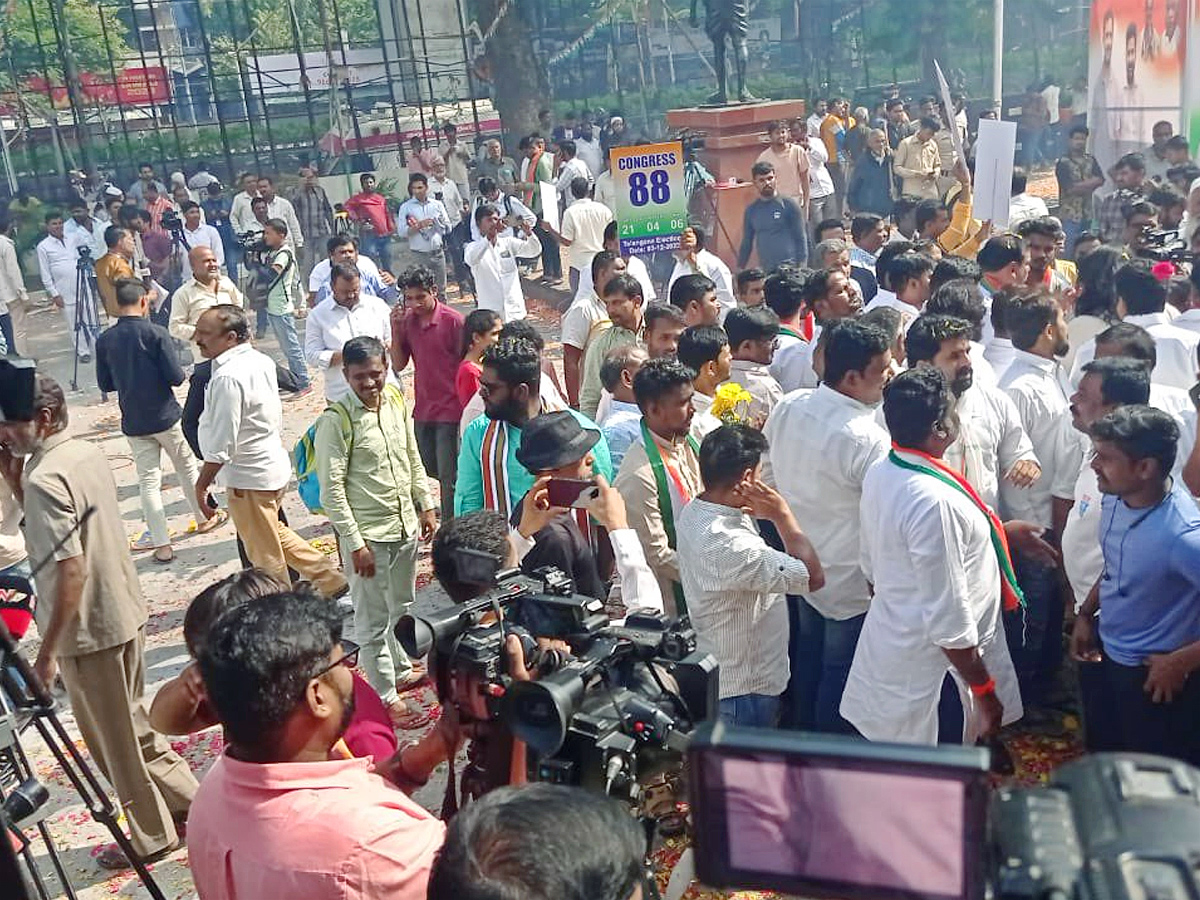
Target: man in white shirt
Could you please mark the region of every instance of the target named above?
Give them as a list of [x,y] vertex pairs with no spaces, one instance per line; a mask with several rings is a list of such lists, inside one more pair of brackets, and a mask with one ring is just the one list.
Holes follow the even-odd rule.
[[230,212],[230,221],[235,233],[239,235],[262,229],[256,225],[256,220],[252,210],[251,201],[258,196],[258,177],[251,173],[243,173],[238,180],[242,190],[232,197]]
[[[611,326],[605,301],[593,290],[586,295],[577,297],[563,315],[561,322],[561,342],[563,346],[563,361],[564,379],[568,400],[573,407],[578,405],[580,387],[582,382],[582,364],[588,346],[596,335]],[[614,252],[603,250],[593,256],[589,269],[592,273],[592,283],[604,286],[616,275],[626,272],[626,262]]]
[[466,247],[464,255],[475,281],[478,308],[491,309],[499,313],[505,322],[526,317],[526,308],[517,267],[519,258],[533,258],[541,253],[541,243],[526,222],[521,222],[522,239],[514,236],[500,237],[504,222],[497,207],[486,205],[476,210],[475,221],[483,236]]
[[776,342],[779,332],[779,318],[772,310],[765,306],[751,308],[736,308],[726,316],[724,327],[728,337],[732,358],[729,380],[745,389],[751,397],[748,410],[751,422],[761,426],[784,395],[782,388],[769,370],[774,355]]
[[1183,312],[1172,321],[1175,326],[1200,334],[1200,266],[1193,265],[1189,278],[1189,296],[1183,307]]
[[282,409],[273,361],[250,346],[251,332],[245,312],[237,307],[221,305],[202,313],[194,336],[204,358],[212,360],[212,377],[205,392],[205,405],[199,421],[199,441],[204,461],[194,491],[199,503],[206,506],[208,491],[219,473],[226,491],[229,511],[251,564],[265,571],[287,585],[289,566],[331,598],[347,592],[347,580],[332,566],[326,556],[278,520],[281,497],[292,475],[291,461],[282,441]]
[[396,303],[399,293],[394,277],[387,270],[380,270],[370,258],[358,252],[357,240],[346,233],[329,238],[326,245],[328,258],[317,263],[310,273],[308,284],[308,304],[311,308],[325,299],[330,295],[332,265],[345,264],[353,266],[359,271],[364,290],[390,303]]
[[[720,720],[728,725],[772,728],[778,723],[783,693],[789,681],[787,596],[820,589],[826,583],[820,559],[782,496],[761,480],[762,459],[768,443],[759,431],[745,426],[723,426],[706,437],[700,453],[700,469],[704,490],[681,511],[678,521],[678,561],[684,596],[700,648],[713,654],[720,666]],[[777,530],[785,550],[770,548],[757,529],[754,518],[770,520]]]
[[298,251],[304,247],[304,237],[293,206],[290,201],[276,194],[274,181],[270,176],[260,175],[257,182],[258,195],[267,201],[267,219],[282,219],[288,227],[288,243]]
[[575,139],[577,154],[577,158],[585,164],[594,179],[598,179],[605,166],[605,157],[600,144],[598,133],[591,124],[584,123],[579,129]]
[[901,315],[902,326],[906,332],[921,312],[930,295],[930,280],[934,266],[933,260],[922,253],[903,253],[886,261],[886,274],[881,273],[880,282],[888,286],[891,290],[880,290],[864,311],[884,306],[896,309]]
[[829,161],[828,152],[823,141],[819,137],[813,138],[803,134],[798,140],[808,154],[809,162],[808,176],[809,180],[809,201],[807,209],[810,228],[814,230],[819,223],[831,217],[835,209],[836,198],[834,184],[827,167]]
[[803,320],[809,310],[804,295],[806,280],[792,270],[771,272],[763,282],[764,305],[776,313],[780,321],[780,330],[774,355],[769,370],[785,394],[799,387],[809,371],[811,363],[811,349],[804,335]]
[[[1029,487],[1018,487],[1006,481],[1000,485],[1001,507],[1006,517],[1024,520],[1060,536],[1085,448],[1081,436],[1071,428],[1068,414],[1070,389],[1059,361],[1069,349],[1065,317],[1054,297],[1042,289],[1014,296],[1003,314],[1015,348],[1014,359],[999,384],[1014,403],[1041,468],[1041,476]],[[1058,595],[1059,577],[1056,566],[1027,558],[1019,551],[1015,558],[1017,576],[1027,599],[1023,621],[1010,620],[1010,645],[1026,703],[1036,704],[1043,700],[1061,660],[1062,599]]]
[[189,251],[182,259],[181,282],[185,284],[192,278],[192,270],[190,260],[192,250],[202,246],[211,250],[217,261],[218,266],[223,268],[225,263],[224,247],[219,232],[212,226],[202,222],[202,211],[199,205],[191,201],[182,204],[183,216],[183,240]]
[[[1014,600],[1017,596],[1004,574],[1010,567],[1007,553],[996,532],[1001,524],[971,498],[952,471],[940,462],[945,449],[957,438],[952,396],[942,372],[928,367],[900,373],[884,392],[884,414],[895,449],[868,472],[861,488],[861,566],[873,592],[839,710],[867,740],[933,744],[939,741],[974,743],[974,738],[995,736],[1001,726],[1021,717],[1023,710],[1001,624],[1002,592]],[[962,731],[939,734],[939,700],[948,673],[957,684],[964,714]]]
[[[797,280],[799,294],[805,306],[813,312],[817,324],[810,341],[798,341],[777,351],[770,368],[771,373],[780,384],[785,394],[801,388],[815,388],[820,380],[814,367],[814,355],[822,329],[833,321],[855,317],[860,313],[859,299],[849,288],[850,280],[841,269],[824,269],[811,273],[806,280]],[[769,277],[766,288],[767,305],[774,308],[772,282]],[[795,302],[794,297],[797,287],[786,288],[789,306]]]
[[1000,389],[975,382],[970,347],[971,324],[965,320],[948,316],[926,314],[918,318],[905,339],[908,367],[933,366],[945,375],[956,400],[955,410],[959,418],[959,437],[945,452],[945,462],[961,473],[990,508],[997,509],[1000,479],[1017,489],[1028,488],[1040,477],[1041,470],[1012,400]]
[[[625,271],[638,280],[642,286],[644,298],[647,304],[657,301],[657,295],[647,267],[641,258],[635,255],[622,256],[625,263]],[[595,286],[591,267],[585,267],[580,274],[580,283],[573,296],[576,301],[593,293],[597,294],[601,293]],[[617,234],[617,223],[613,219],[605,228],[603,238],[603,249],[620,255],[619,240]]]
[[343,375],[342,348],[350,338],[366,335],[378,339],[387,347],[391,342],[391,310],[383,300],[362,290],[361,279],[357,269],[345,264],[336,264],[332,270],[332,288],[330,296],[313,308],[306,320],[304,354],[308,365],[323,372],[326,400],[336,402],[349,395],[351,390]]
[[714,254],[705,249],[705,234],[698,226],[692,225],[684,230],[681,240],[680,249],[674,254],[676,262],[668,282],[668,293],[673,284],[680,278],[686,275],[700,274],[709,278],[716,286],[717,298],[722,310],[722,317],[737,306],[737,302],[733,287],[733,278],[729,267]]
[[78,247],[84,246],[90,248],[92,261],[97,260],[108,251],[104,238],[105,227],[89,214],[87,203],[82,200],[75,200],[70,205],[70,218],[64,222],[64,238]]
[[173,295],[168,330],[173,337],[183,341],[194,341],[195,328],[202,313],[213,306],[228,305],[244,308],[245,302],[242,294],[230,279],[220,273],[220,265],[214,251],[206,246],[199,246],[188,252],[190,278]]
[[451,229],[450,219],[442,202],[430,196],[429,179],[422,173],[414,173],[409,176],[408,188],[411,197],[401,205],[396,220],[405,223],[408,240],[409,251],[417,257],[419,263],[434,273],[438,286],[439,296],[444,297],[446,288],[446,262],[444,248],[445,240]]
[[75,337],[77,306],[76,300],[79,258],[75,242],[66,238],[61,214],[49,212],[45,220],[46,236],[37,245],[36,251],[41,281],[54,305],[61,310],[67,327],[67,339],[74,347],[79,360],[85,362],[91,360],[89,333],[81,333],[77,342]]
[[0,329],[4,336],[7,353],[24,355],[26,348],[26,311],[28,298],[13,238],[13,226],[11,222],[0,221]]
[[[1122,321],[1142,327],[1154,338],[1157,360],[1151,376],[1152,383],[1188,390],[1196,383],[1197,361],[1197,346],[1200,342],[1200,333],[1173,324],[1165,311],[1167,299],[1166,285],[1154,276],[1150,260],[1133,259],[1117,270],[1114,281],[1117,295],[1117,312]],[[1071,380],[1073,384],[1078,382],[1078,375],[1084,364],[1094,358],[1096,339],[1091,339],[1081,347],[1076,355]]]
[[1028,220],[1045,217],[1049,215],[1048,207],[1042,198],[1030,195],[1026,192],[1027,184],[1027,176],[1025,170],[1020,167],[1014,167],[1011,179],[1011,190],[1008,229],[1016,234],[1019,225]]
[[603,248],[605,229],[613,219],[613,214],[606,206],[588,198],[589,184],[583,177],[577,177],[570,183],[570,196],[574,198],[563,214],[558,241],[566,248],[569,268],[569,283],[573,294],[578,290],[582,271],[589,268],[593,256]]
[[475,218],[475,212],[483,205],[492,205],[500,210],[504,226],[500,236],[513,236],[513,225],[524,221],[531,229],[537,224],[537,217],[520,199],[511,194],[503,193],[493,178],[483,177],[478,181],[478,193],[471,207],[470,218],[471,238],[476,241],[481,237]]
[[585,162],[576,156],[577,149],[574,140],[563,140],[558,144],[559,154],[559,166],[558,175],[555,183],[557,194],[560,200],[560,205],[566,204],[572,196],[571,185],[574,180],[581,177],[585,179],[590,187],[595,180]]
[[770,474],[764,477],[776,487],[811,540],[825,572],[825,587],[790,598],[792,621],[789,655],[792,667],[788,708],[784,713],[784,727],[822,731],[848,731],[838,709],[871,595],[860,565],[860,503],[863,480],[870,467],[885,456],[891,439],[877,421],[878,406],[889,374],[891,357],[888,334],[850,319],[833,321],[825,331],[825,381],[813,391],[790,393],[773,411],[763,431],[769,443]]
[[[456,124],[448,122],[443,126],[444,141],[437,147],[437,154],[444,164],[445,172],[457,187],[460,197],[465,198],[470,196],[469,181],[469,170],[474,164],[470,149],[459,141]],[[432,171],[436,174],[436,159]]]

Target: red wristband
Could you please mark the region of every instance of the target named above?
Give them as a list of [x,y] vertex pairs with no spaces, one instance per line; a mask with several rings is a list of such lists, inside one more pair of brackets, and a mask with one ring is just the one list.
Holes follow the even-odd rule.
[[996,684],[993,677],[989,677],[987,681],[982,684],[976,685],[969,685],[970,690],[973,695],[977,697],[981,697],[995,693],[996,688]]

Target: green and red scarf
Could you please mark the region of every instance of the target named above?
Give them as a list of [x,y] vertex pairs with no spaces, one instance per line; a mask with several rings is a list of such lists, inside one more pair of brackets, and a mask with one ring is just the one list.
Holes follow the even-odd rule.
[[[1012,611],[1025,605],[1025,598],[1016,578],[1006,534],[998,516],[980,497],[974,488],[963,476],[946,465],[941,460],[921,451],[899,446],[893,442],[892,449],[889,453],[889,460],[900,468],[929,475],[967,496],[985,515],[989,523],[991,540],[1001,573],[1001,597],[1004,611]],[[921,458],[925,463],[914,463],[900,457],[897,451]]]

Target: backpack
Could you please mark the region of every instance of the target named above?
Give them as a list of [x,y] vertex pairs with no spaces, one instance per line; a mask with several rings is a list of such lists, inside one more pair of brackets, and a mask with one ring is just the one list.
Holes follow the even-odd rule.
[[[338,417],[346,446],[348,459],[353,447],[353,428],[348,409],[342,401],[330,402],[317,419],[306,430],[293,447],[291,456],[297,480],[297,488],[303,503],[310,512],[323,516],[325,512],[321,504],[320,484],[318,479],[315,446],[316,429],[323,417],[332,412]],[[384,402],[393,402],[403,406],[404,398],[398,387],[389,383],[384,386]]]

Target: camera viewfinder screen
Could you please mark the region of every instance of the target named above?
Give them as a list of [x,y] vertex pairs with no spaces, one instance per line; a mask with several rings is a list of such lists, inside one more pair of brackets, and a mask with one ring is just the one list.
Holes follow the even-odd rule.
[[723,787],[729,866],[735,871],[850,885],[893,893],[951,898],[964,896],[966,862],[964,851],[966,786],[963,781],[899,773],[883,773],[787,762],[766,756],[756,759],[724,757],[717,762]]

